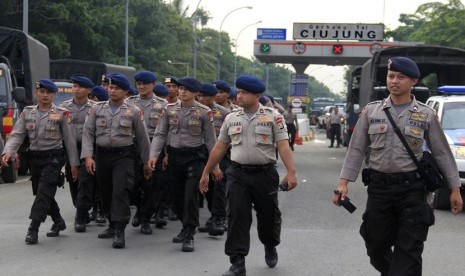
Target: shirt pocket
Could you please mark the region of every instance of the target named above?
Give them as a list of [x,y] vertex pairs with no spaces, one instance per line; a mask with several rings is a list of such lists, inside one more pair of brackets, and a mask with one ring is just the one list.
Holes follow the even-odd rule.
[[256,143],[260,145],[268,145],[273,144],[272,137],[272,129],[271,127],[261,126],[256,126],[255,129],[255,133]]
[[388,125],[386,124],[373,124],[369,126],[368,133],[370,136],[371,144],[371,148],[374,149],[380,149],[385,147],[386,141],[386,135],[388,127]]
[[36,126],[35,122],[31,122],[33,121],[29,122],[26,122],[26,128],[28,132],[28,137],[31,138],[36,138]]
[[58,124],[46,124],[45,131],[45,138],[48,139],[61,139],[61,135],[60,128]]
[[132,121],[128,119],[120,119],[120,130],[123,135],[131,135],[133,134],[132,129]]
[[[423,144],[424,130],[418,127],[409,126],[405,126],[404,133],[405,138],[411,149],[415,152],[422,152],[423,150]],[[406,150],[405,147],[404,150]]]
[[149,116],[149,126],[152,128],[156,128],[158,124],[159,120],[159,114],[155,112],[151,112]]
[[230,126],[228,130],[228,136],[230,137],[232,146],[233,145],[237,145],[241,144],[242,140],[242,126]]
[[198,119],[191,119],[190,121],[189,119],[188,125],[189,129],[189,133],[194,136],[200,136],[202,131],[201,126],[201,121]]

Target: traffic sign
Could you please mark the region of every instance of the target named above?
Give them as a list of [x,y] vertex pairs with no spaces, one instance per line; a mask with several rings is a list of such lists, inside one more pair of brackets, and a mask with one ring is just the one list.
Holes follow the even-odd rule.
[[291,102],[292,107],[297,108],[301,107],[302,105],[302,100],[299,98],[293,98]]
[[257,40],[286,40],[286,29],[277,29],[261,28],[257,28]]

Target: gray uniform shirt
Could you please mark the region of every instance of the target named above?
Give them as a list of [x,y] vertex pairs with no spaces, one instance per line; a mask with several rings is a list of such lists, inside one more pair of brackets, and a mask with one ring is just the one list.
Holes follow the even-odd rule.
[[123,103],[113,115],[108,101],[97,103],[88,117],[84,125],[81,158],[93,156],[93,145],[95,140],[96,145],[103,147],[121,147],[133,145],[135,138],[140,153],[142,162],[147,163],[149,154],[150,143],[144,122],[141,110],[137,107]]
[[175,148],[179,148],[198,147],[205,143],[210,153],[216,141],[216,137],[213,125],[213,120],[212,111],[208,107],[197,102],[192,106],[186,114],[183,114],[181,108],[181,102],[179,101],[172,104],[168,104],[163,111],[161,120],[155,132],[155,135],[151,145],[150,153],[150,157],[157,158],[165,145],[169,145]]
[[218,140],[224,143],[231,144],[231,160],[240,164],[247,165],[262,165],[272,163],[276,161],[275,152],[275,142],[288,139],[288,135],[283,116],[273,109],[269,107],[265,107],[260,104],[255,114],[249,119],[241,108],[227,115],[220,132]]
[[340,114],[339,113],[337,114],[333,112],[330,115],[330,124],[341,124],[341,118],[344,117]]
[[79,158],[77,150],[76,140],[72,129],[70,125],[71,121],[67,110],[63,108],[53,105],[48,112],[40,113],[37,105],[25,107],[18,120],[15,124],[12,132],[6,143],[3,153],[8,153],[12,156],[17,152],[26,136],[29,136],[30,146],[30,150],[37,151],[44,151],[63,148],[63,141],[64,141],[71,166],[79,166]]
[[221,127],[227,114],[229,114],[230,110],[218,104],[215,103],[211,106],[208,107],[212,110],[213,118],[213,123],[215,131],[216,136],[218,137],[220,132]]
[[154,137],[156,127],[157,127],[162,112],[164,108],[167,104],[167,101],[155,95],[148,101],[142,100],[139,95],[129,97],[125,100],[128,104],[137,106],[143,113],[143,115],[147,131],[150,138]]
[[389,97],[385,100],[369,103],[361,113],[355,127],[341,173],[340,177],[352,181],[356,180],[367,149],[371,148],[369,167],[375,170],[386,173],[397,173],[415,171],[417,167],[411,158],[396,134],[383,109],[387,108],[419,161],[422,157],[424,140],[426,140],[431,151],[436,160],[441,171],[445,176],[450,188],[461,186],[456,164],[443,131],[435,115],[435,111],[428,106],[418,101],[412,96],[412,101],[408,107],[398,115]]
[[78,143],[82,143],[82,135],[84,123],[87,117],[91,112],[92,108],[95,104],[95,102],[91,100],[87,100],[87,101],[82,107],[78,107],[74,102],[73,99],[71,99],[61,103],[59,106],[64,108],[68,110],[71,122],[71,125],[74,131],[75,137]]

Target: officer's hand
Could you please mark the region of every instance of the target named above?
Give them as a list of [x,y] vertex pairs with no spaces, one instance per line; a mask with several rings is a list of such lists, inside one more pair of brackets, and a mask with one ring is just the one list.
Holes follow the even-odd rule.
[[162,170],[165,171],[167,169],[168,165],[168,155],[165,155],[162,161]]
[[147,165],[144,165],[143,169],[144,171],[144,175],[147,180],[151,178],[152,176],[152,169],[151,171]]
[[462,210],[463,207],[463,203],[459,188],[454,188],[456,189],[452,189],[450,199],[451,208],[451,212],[455,215],[459,214]]
[[334,194],[332,198],[332,202],[336,205],[339,206],[339,202],[338,204],[339,199],[340,199],[344,200],[348,193],[348,189],[347,184],[348,186],[348,180],[344,179],[341,178],[337,189],[338,194]]
[[85,163],[87,172],[91,175],[94,175],[95,173],[96,167],[95,162],[92,157],[85,157]]
[[79,177],[79,166],[74,166],[72,167],[71,168],[71,172],[73,181],[76,181]]
[[219,167],[215,167],[212,172],[213,178],[216,181],[220,181],[223,177],[223,173]]
[[10,154],[6,153],[2,155],[1,164],[2,167],[8,167],[8,163],[10,159]]
[[289,173],[284,177],[283,182],[286,182],[288,185],[288,190],[286,191],[289,191],[293,189],[297,186],[297,179],[295,174],[289,174]]
[[203,173],[199,183],[199,188],[200,192],[204,194],[208,192],[209,175],[208,173],[206,174]]
[[147,164],[148,170],[149,168],[152,172],[153,171],[155,170],[156,160],[155,158],[150,157]]

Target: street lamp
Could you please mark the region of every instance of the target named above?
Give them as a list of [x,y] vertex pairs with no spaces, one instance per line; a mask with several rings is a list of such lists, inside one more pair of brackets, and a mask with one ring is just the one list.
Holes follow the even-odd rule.
[[254,25],[262,23],[262,21],[261,20],[254,23],[248,25],[242,28],[236,37],[235,42],[235,48],[234,65],[234,80],[236,79],[237,75],[237,55],[238,39],[241,33],[247,28]]
[[186,71],[187,75],[185,76],[189,76],[189,63],[185,62],[172,62],[171,60],[167,60],[168,63],[174,65],[186,65]]
[[218,51],[217,70],[217,74],[219,80],[220,78],[221,61],[220,63],[221,56],[221,38],[222,26],[225,20],[228,16],[234,12],[244,8],[251,9],[254,7],[250,6],[244,6],[235,9],[226,14],[226,15],[223,19],[220,25],[220,28],[218,34]]
[[202,1],[203,0],[199,0],[197,4],[196,8],[193,14],[194,35],[194,57],[193,64],[194,78],[196,78],[197,64],[197,33],[196,28],[197,30],[197,24],[198,18],[197,14],[199,6]]
[[129,4],[129,0],[126,0],[125,21],[126,19],[125,24],[125,66],[128,66],[128,31],[129,33],[128,24],[128,14]]

